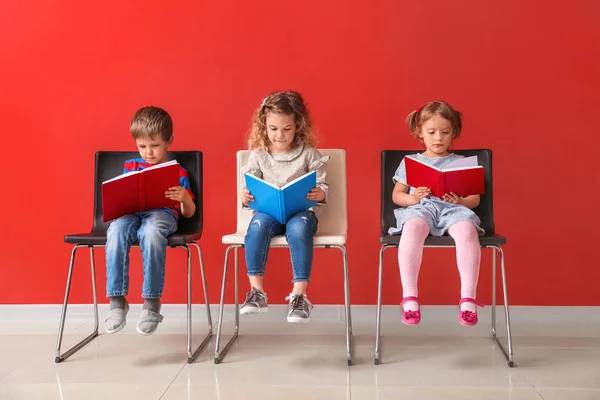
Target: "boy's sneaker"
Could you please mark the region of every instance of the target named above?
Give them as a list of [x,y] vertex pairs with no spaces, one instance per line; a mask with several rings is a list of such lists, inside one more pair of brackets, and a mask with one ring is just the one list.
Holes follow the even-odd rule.
[[291,323],[308,323],[310,320],[310,311],[313,307],[312,303],[308,299],[305,295],[301,294],[295,294],[291,293],[285,300],[289,300],[289,309],[287,317],[287,321]]
[[106,323],[105,328],[107,333],[112,334],[117,332],[121,330],[125,327],[126,323],[126,317],[129,310],[129,303],[125,302],[124,308],[116,308],[109,311],[109,315],[105,320]]
[[268,312],[267,296],[264,292],[252,287],[252,289],[247,293],[245,301],[240,309],[240,315],[253,314],[264,313]]
[[147,336],[151,335],[156,332],[159,323],[163,322],[163,316],[158,312],[153,311],[149,309],[142,309],[141,315],[136,327],[137,332],[142,335]]

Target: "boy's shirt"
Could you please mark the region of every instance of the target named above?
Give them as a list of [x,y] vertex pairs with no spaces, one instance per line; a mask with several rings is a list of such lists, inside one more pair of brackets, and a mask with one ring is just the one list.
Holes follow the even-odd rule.
[[[153,165],[144,161],[143,158],[134,158],[136,159],[125,160],[123,174],[129,172],[136,171],[140,171]],[[188,173],[180,164],[179,169],[179,184],[188,191],[192,199],[195,199],[191,189]],[[172,206],[160,208],[169,213],[178,219],[181,214],[180,204]]]

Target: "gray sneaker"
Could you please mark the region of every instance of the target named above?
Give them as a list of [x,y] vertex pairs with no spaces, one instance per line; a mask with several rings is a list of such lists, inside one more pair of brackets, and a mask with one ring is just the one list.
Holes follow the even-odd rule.
[[126,317],[129,310],[129,305],[126,301],[123,309],[117,308],[110,310],[108,316],[105,320],[106,323],[105,328],[107,333],[112,334],[117,332],[121,330],[125,327],[126,323]]
[[137,332],[142,335],[147,336],[152,335],[157,330],[158,324],[163,321],[163,316],[159,312],[155,312],[151,310],[147,309],[142,309],[141,315],[136,327]]
[[301,294],[291,294],[285,299],[289,301],[289,309],[287,317],[287,321],[291,323],[308,323],[310,320],[310,311],[313,307],[312,303],[308,299],[305,295]]
[[253,287],[247,294],[245,301],[240,309],[240,315],[251,314],[265,313],[269,311],[268,310],[267,297],[265,293]]

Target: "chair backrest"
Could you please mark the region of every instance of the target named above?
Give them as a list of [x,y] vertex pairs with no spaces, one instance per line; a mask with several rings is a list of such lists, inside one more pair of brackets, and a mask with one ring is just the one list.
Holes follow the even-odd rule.
[[[177,233],[184,234],[201,234],[203,222],[202,161],[202,153],[199,151],[173,151],[168,153],[168,160],[177,160],[179,164],[187,170],[191,186],[191,190],[195,197],[196,211],[194,215],[190,218],[180,218],[179,220]],[[108,227],[109,223],[104,223],[102,213],[102,182],[115,177],[119,175],[123,172],[124,162],[129,159],[138,158],[140,153],[134,152],[112,151],[100,151],[96,153],[95,169],[94,212],[94,218],[92,232],[99,234],[105,233]]]
[[[319,149],[322,155],[331,157],[327,163],[327,183],[329,184],[328,199],[328,204],[321,206],[319,217],[318,234],[330,234],[347,235],[347,210],[346,187],[346,154],[345,150],[337,149]],[[245,185],[245,181],[242,169],[247,163],[251,150],[244,150],[237,153],[237,201],[236,205],[237,209],[237,233],[244,233],[246,232],[252,216],[252,210],[242,209],[240,195],[241,191]]]
[[[404,156],[421,152],[423,150],[384,150],[381,154],[381,235],[387,235],[388,229],[396,225],[396,220],[394,214],[394,210],[399,207],[392,202],[392,194],[394,186],[393,177]],[[465,156],[477,156],[479,165],[484,166],[485,186],[485,194],[481,195],[480,205],[473,210],[481,219],[482,228],[488,233],[494,233],[495,231],[493,212],[493,195],[492,172],[492,152],[488,149],[474,149],[470,150],[455,150],[454,153]]]

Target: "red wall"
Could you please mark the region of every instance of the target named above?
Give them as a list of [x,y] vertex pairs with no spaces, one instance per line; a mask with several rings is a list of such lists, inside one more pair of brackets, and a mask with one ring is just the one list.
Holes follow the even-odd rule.
[[[600,305],[597,247],[599,220],[600,177],[597,153],[599,142],[597,122],[600,54],[599,2],[593,1],[548,2],[498,1],[374,1],[324,2],[254,1],[104,2],[8,0],[0,3],[0,118],[4,143],[0,230],[0,303],[61,303],[71,247],[62,242],[63,235],[89,229],[92,209],[94,153],[98,150],[135,149],[128,132],[128,121],[137,108],[151,104],[165,107],[175,119],[175,150],[201,149],[205,157],[205,227],[202,242],[213,304],[218,302],[225,246],[219,240],[235,228],[235,152],[244,146],[252,111],[271,90],[292,88],[304,93],[319,131],[322,148],[346,148],[348,157],[349,255],[352,303],[369,305],[376,302],[379,222],[380,150],[417,147],[403,122],[405,115],[428,100],[445,99],[464,113],[464,131],[457,148],[487,147],[494,150],[495,210],[498,231],[508,237],[506,252],[511,303],[525,305]],[[424,304],[455,304],[460,296],[458,275],[452,250],[426,250],[420,283]],[[343,296],[338,252],[318,250],[309,295],[315,303],[342,303]],[[287,250],[273,250],[268,265],[267,288],[271,302],[282,303],[290,288],[291,270]],[[170,250],[164,302],[185,302],[185,274],[183,250]],[[78,259],[71,300],[89,304],[89,256],[84,250]],[[399,303],[401,294],[395,253],[388,251],[384,303]],[[131,301],[138,302],[141,289],[140,257],[137,249],[133,255]],[[490,263],[488,250],[482,266],[479,299],[490,302]],[[99,296],[104,300],[104,252],[98,251]],[[198,285],[195,301],[202,302]]]

